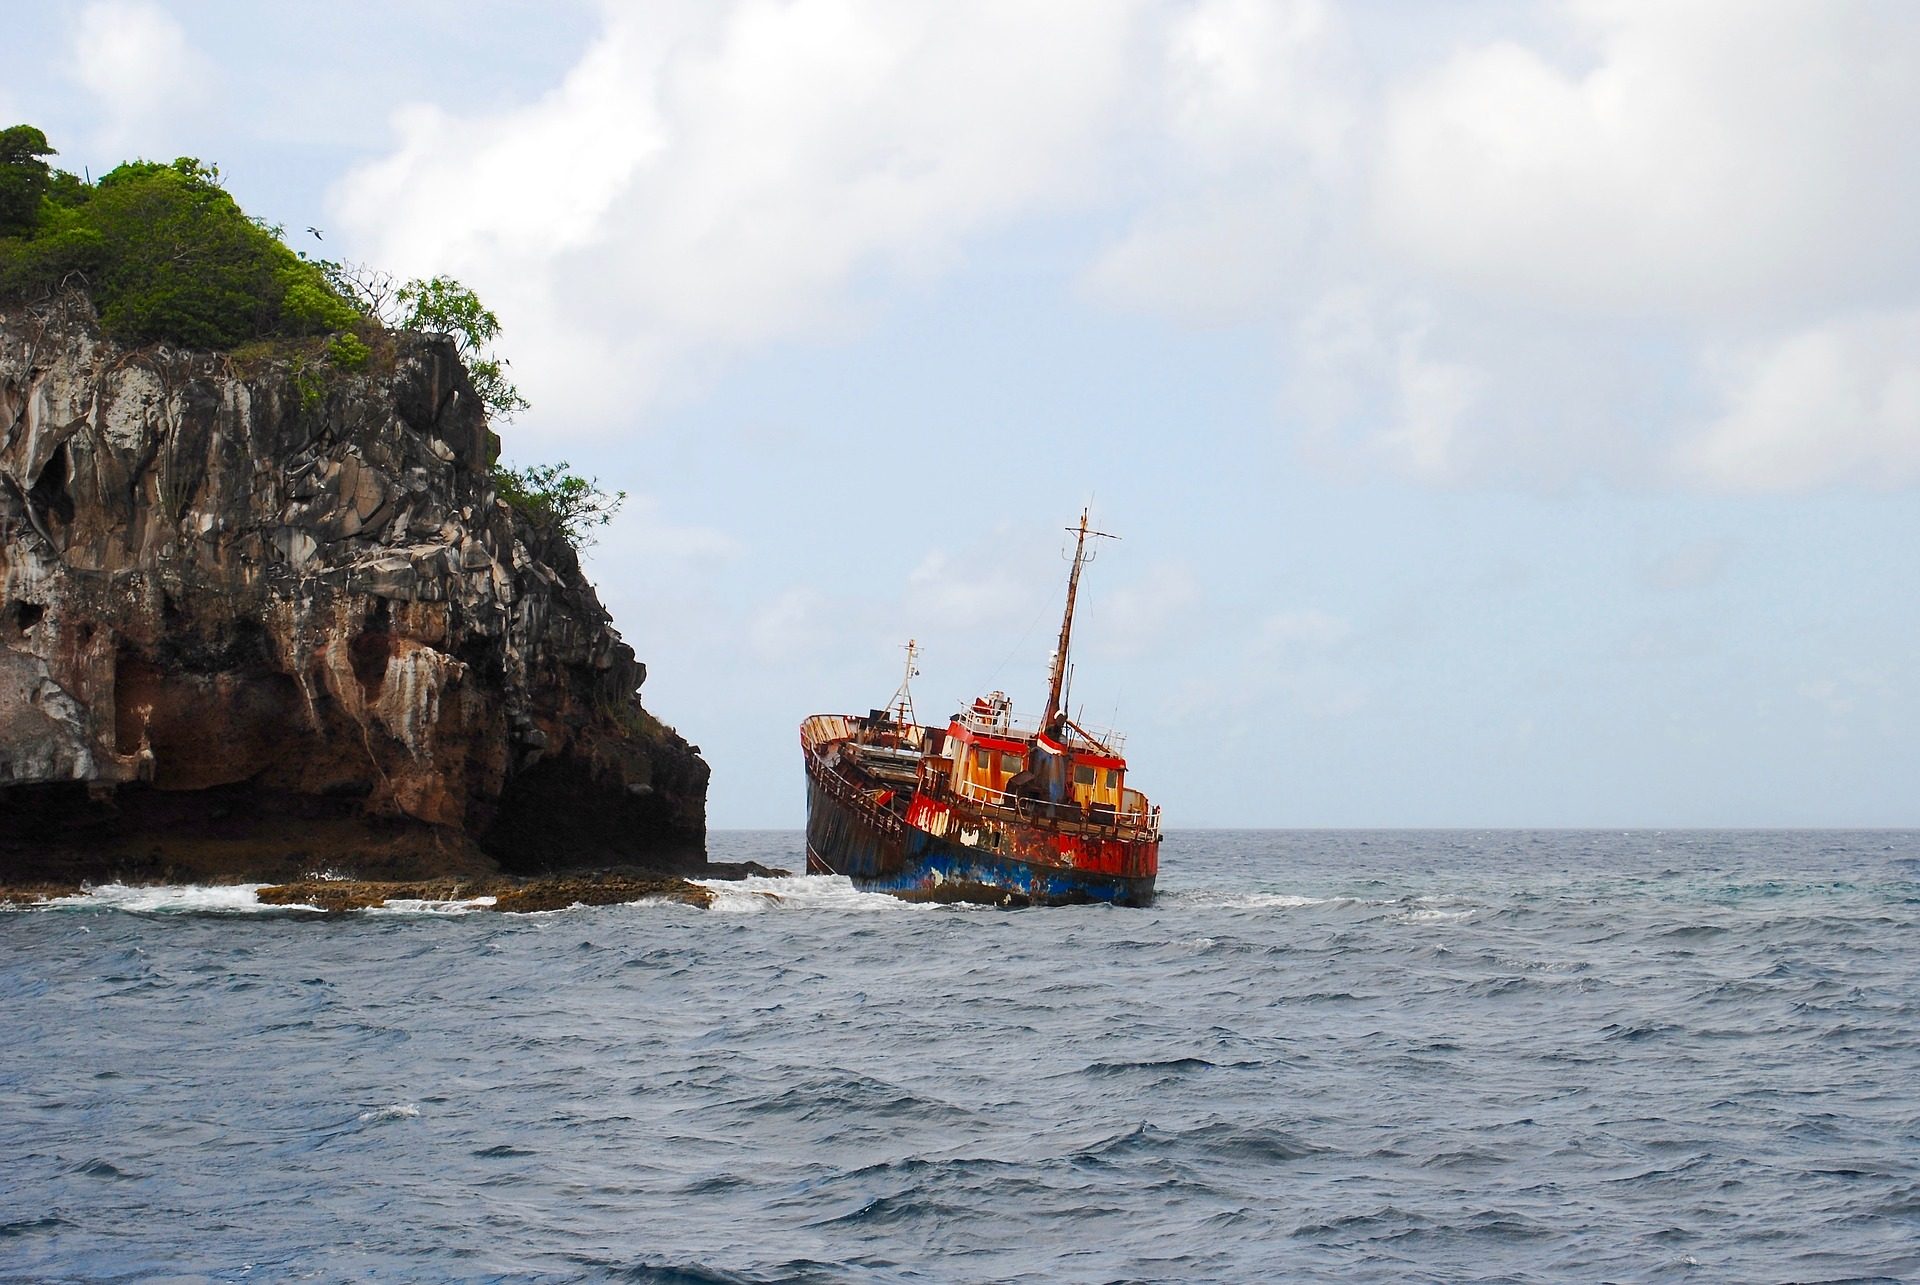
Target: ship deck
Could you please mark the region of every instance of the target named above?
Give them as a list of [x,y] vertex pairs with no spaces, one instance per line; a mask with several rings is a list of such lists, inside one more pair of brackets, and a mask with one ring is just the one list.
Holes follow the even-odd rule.
[[931,777],[921,769],[928,758],[926,748],[935,730],[916,724],[889,729],[878,743],[860,740],[862,719],[848,715],[812,715],[801,726],[801,740],[810,770],[845,783],[849,793],[864,793],[866,783],[887,797],[848,798],[851,804],[891,815],[904,824],[914,797],[931,801],[980,823],[1033,828],[1094,840],[1131,844],[1157,843],[1160,837],[1158,808],[1145,808],[1133,813],[1089,810],[977,787],[958,791],[937,775]]

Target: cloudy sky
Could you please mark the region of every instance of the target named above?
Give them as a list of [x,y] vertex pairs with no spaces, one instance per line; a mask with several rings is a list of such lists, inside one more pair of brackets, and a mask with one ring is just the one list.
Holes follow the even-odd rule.
[[806,713],[877,705],[893,690],[905,638],[922,642],[921,712],[936,716],[992,686],[1037,705],[1065,574],[1060,529],[1091,499],[1098,524],[1123,535],[1088,572],[1075,695],[1089,720],[1127,727],[1136,775],[1179,825],[1916,825],[1920,805],[1920,7],[1887,0],[1496,0],[1467,4],[1269,0],[662,0],[622,4],[123,0],[56,6],[5,1],[12,49],[0,116],[43,126],[71,169],[187,154],[217,163],[248,210],[326,237],[305,249],[470,283],[504,319],[503,349],[534,409],[504,431],[512,461],[570,460],[632,496],[589,560],[618,625],[651,667],[646,702],[707,751],[715,826],[798,826],[803,809],[795,725]]

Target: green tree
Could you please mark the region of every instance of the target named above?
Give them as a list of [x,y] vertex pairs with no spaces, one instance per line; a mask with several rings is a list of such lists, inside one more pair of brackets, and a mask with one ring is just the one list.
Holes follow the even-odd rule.
[[439,275],[427,280],[414,279],[394,292],[402,328],[447,334],[454,339],[460,358],[467,367],[477,392],[492,415],[507,421],[530,406],[506,376],[507,362],[493,354],[491,347],[501,328],[497,315],[483,305],[472,290],[448,276]]
[[[31,236],[0,237],[0,290],[55,289],[79,273],[92,294],[104,328],[113,336],[137,341],[166,340],[197,347],[227,349],[251,339],[325,334],[347,330],[363,319],[360,310],[334,290],[316,265],[304,261],[280,241],[279,230],[248,217],[220,185],[218,170],[183,157],[169,165],[142,161],[122,164],[90,187],[64,174],[39,185],[41,200]],[[40,131],[29,130],[24,149],[34,149]]]
[[326,333],[346,329],[359,319],[358,312],[330,288],[317,268],[301,260],[281,242],[275,230],[246,216],[219,183],[218,171],[184,157],[167,166],[141,161],[120,166],[100,180],[90,200],[76,212],[113,250],[96,286],[103,324],[109,332],[134,339],[169,339],[195,346],[226,349],[252,338]]
[[592,531],[608,524],[624,503],[626,492],[605,492],[594,478],[584,478],[570,472],[570,464],[564,460],[552,465],[536,465],[518,470],[496,465],[493,474],[497,494],[527,517],[537,529],[558,533],[577,546],[592,543]]
[[31,232],[39,224],[42,202],[52,184],[52,172],[43,157],[57,154],[47,141],[42,131],[30,125],[17,125],[0,131],[0,235],[17,235]]

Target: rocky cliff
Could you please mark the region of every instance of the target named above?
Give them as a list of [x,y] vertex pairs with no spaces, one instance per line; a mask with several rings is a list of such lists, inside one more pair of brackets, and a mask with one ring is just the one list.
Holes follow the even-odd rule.
[[86,298],[70,294],[43,304],[0,309],[0,878],[296,876],[319,869],[390,879],[624,863],[683,870],[703,859],[707,764],[639,703],[645,669],[616,633],[566,541],[538,531],[493,493],[489,469],[495,439],[450,341],[418,334],[386,334],[362,372],[339,372],[309,343],[222,354],[104,340]]

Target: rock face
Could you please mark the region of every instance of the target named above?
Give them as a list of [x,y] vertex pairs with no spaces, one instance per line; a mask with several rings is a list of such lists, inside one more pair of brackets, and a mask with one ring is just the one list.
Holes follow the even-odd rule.
[[618,636],[565,540],[538,532],[493,493],[488,467],[496,442],[451,342],[414,333],[385,336],[363,373],[339,373],[313,351],[217,354],[106,341],[82,295],[41,304],[0,309],[0,877],[294,877],[322,865],[367,877],[410,878],[630,862],[677,870],[703,860],[707,764],[639,704],[645,669]]

